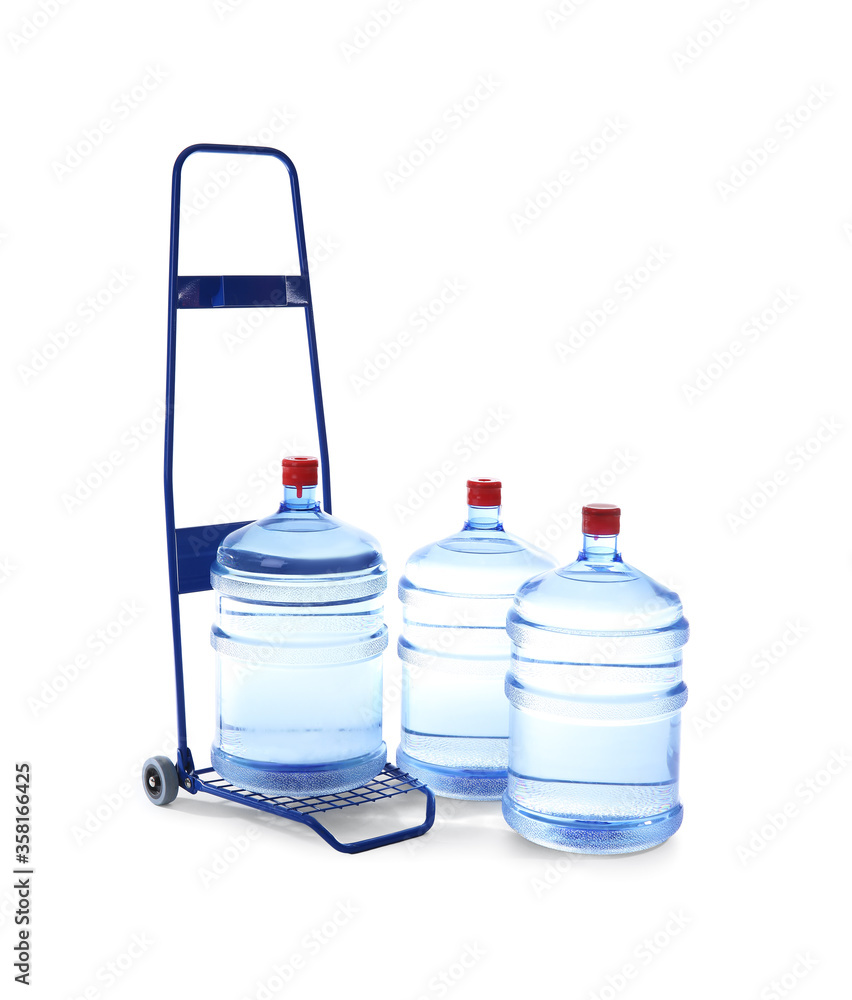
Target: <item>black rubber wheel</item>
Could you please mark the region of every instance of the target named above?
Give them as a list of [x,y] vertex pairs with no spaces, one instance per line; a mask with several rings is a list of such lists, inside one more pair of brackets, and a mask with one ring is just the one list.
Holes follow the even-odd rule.
[[142,770],[142,779],[144,788],[149,800],[155,805],[164,806],[174,801],[178,793],[178,777],[176,768],[170,759],[164,756],[157,756],[147,759]]

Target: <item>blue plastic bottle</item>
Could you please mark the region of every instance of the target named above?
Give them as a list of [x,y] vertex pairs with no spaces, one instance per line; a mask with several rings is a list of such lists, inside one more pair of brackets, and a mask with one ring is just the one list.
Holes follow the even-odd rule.
[[382,653],[388,642],[382,604],[387,574],[377,540],[323,512],[316,499],[318,463],[315,458],[293,457],[283,460],[284,499],[277,513],[239,529],[224,538],[210,573],[217,599],[217,613],[210,640],[216,653],[217,691],[217,725],[211,760],[216,772],[238,786],[267,794],[300,796],[331,793],[363,785],[382,770],[387,750],[382,740]]
[[508,707],[503,691],[511,651],[504,621],[516,588],[529,576],[556,565],[551,557],[505,531],[501,521],[501,483],[493,479],[468,480],[468,518],[460,532],[415,552],[408,561],[398,589],[404,612],[404,627],[398,646],[403,675],[401,744],[397,752],[397,764],[442,796],[469,799],[499,799],[505,789],[508,754]]
[[510,706],[509,781],[503,800],[503,816],[514,829],[532,842],[567,851],[607,854],[636,851],[660,844],[677,831],[682,819],[679,785],[680,711],[688,696],[682,680],[682,648],[689,636],[678,595],[622,561],[618,548],[620,509],[611,505],[597,504],[583,508],[584,547],[574,563],[531,579],[518,590],[506,624],[512,643],[512,666],[505,683]]

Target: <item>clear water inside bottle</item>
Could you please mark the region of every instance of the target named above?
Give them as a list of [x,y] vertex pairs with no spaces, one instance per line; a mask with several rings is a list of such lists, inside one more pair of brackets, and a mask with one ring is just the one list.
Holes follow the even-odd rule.
[[279,513],[237,530],[223,541],[210,574],[218,605],[210,641],[216,653],[216,728],[212,752],[213,766],[224,777],[245,788],[270,794],[299,796],[329,793],[360,786],[383,768],[387,754],[382,739],[382,653],[388,642],[382,614],[386,572],[378,544],[372,537],[323,512],[315,500],[315,488],[287,489]]
[[397,763],[441,795],[460,798],[499,799],[505,787],[508,758],[508,708],[503,685],[511,652],[504,621],[515,590],[522,581],[554,564],[552,558],[503,530],[499,507],[469,507],[467,521],[460,532],[415,552],[408,561],[398,589],[404,612],[404,625],[398,648],[403,670],[402,731]]
[[513,644],[512,666],[505,683],[510,705],[510,761],[503,813],[510,825],[530,840],[564,850],[597,853],[622,853],[656,845],[677,831],[683,814],[679,796],[680,710],[686,700],[681,650],[689,635],[678,595],[621,560],[615,537],[586,536],[583,550],[576,562],[532,579],[519,589],[506,625]]

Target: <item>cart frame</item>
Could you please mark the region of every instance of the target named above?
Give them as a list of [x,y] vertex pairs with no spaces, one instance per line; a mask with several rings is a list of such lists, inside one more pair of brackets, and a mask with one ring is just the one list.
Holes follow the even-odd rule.
[[[332,512],[329,460],[307,253],[298,176],[291,159],[282,152],[270,147],[201,143],[184,148],[175,161],[172,181],[168,313],[168,337],[164,469],[164,487],[177,717],[177,759],[174,765],[165,757],[151,758],[143,769],[143,783],[154,804],[167,804],[177,793],[169,765],[175,769],[177,786],[191,794],[203,792],[309,826],[334,849],[346,853],[358,853],[423,835],[434,823],[435,801],[433,793],[418,780],[389,765],[366,786],[337,794],[301,798],[263,795],[242,789],[220,778],[210,767],[197,768],[187,741],[186,704],[180,609],[180,595],[211,589],[210,568],[222,539],[250,521],[176,528],[175,524],[173,475],[177,329],[178,310],[202,308],[304,308],[322,476],[323,510]],[[274,157],[284,166],[289,177],[300,271],[299,275],[179,275],[181,179],[185,159],[197,152]],[[326,812],[375,802],[415,791],[426,796],[426,814],[422,824],[364,840],[340,843],[318,819]]]

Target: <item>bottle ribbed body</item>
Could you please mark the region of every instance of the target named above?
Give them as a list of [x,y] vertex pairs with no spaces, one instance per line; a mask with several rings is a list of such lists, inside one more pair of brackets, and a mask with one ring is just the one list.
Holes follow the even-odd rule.
[[387,758],[382,737],[382,654],[388,642],[382,614],[387,572],[376,540],[321,512],[316,505],[289,510],[284,504],[278,514],[238,530],[224,540],[210,574],[216,597],[216,615],[210,638],[216,657],[216,727],[212,755],[214,769],[235,784],[269,794],[302,796],[329,793],[359,786],[379,773]]
[[508,758],[508,707],[504,693],[504,681],[510,658],[510,645],[504,621],[516,587],[530,575],[554,564],[550,557],[503,530],[496,509],[491,517],[471,517],[462,531],[412,554],[398,588],[403,608],[403,629],[398,645],[403,681],[401,741],[396,760],[400,767],[424,781],[438,794],[456,798],[499,799],[505,787]]
[[512,646],[511,668],[506,679],[506,693],[510,706],[509,773],[503,813],[512,827],[532,841],[563,850],[596,853],[623,853],[660,844],[677,830],[683,817],[679,791],[680,713],[688,694],[682,679],[682,649],[689,636],[678,595],[622,561],[616,551],[594,546],[595,538],[577,562],[529,581],[519,589],[506,621]]

